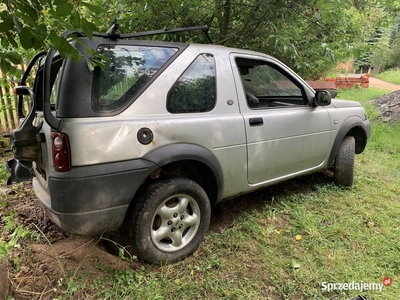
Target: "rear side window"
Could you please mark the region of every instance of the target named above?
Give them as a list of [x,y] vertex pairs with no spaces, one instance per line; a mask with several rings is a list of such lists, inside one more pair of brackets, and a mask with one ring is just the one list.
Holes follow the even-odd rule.
[[122,107],[134,97],[150,80],[172,57],[179,49],[172,48],[140,46],[118,45],[101,45],[98,49],[106,64],[104,68],[96,67],[94,71],[92,90],[92,108],[94,112],[108,112],[116,110]]
[[189,67],[172,87],[168,94],[167,101],[167,110],[172,113],[206,112],[211,110],[214,108],[216,101],[216,78],[215,61],[213,55],[209,54],[201,54],[195,59]]
[[51,108],[54,110],[57,102],[60,84],[62,71],[62,66],[63,60],[59,57],[55,57],[53,60],[51,70],[51,86],[52,84],[50,99]]

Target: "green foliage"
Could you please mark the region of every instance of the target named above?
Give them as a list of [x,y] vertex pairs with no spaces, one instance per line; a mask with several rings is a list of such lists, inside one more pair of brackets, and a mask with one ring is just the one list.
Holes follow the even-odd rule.
[[[18,224],[18,221],[14,214],[15,213],[11,213],[7,215],[0,215],[2,219],[5,224],[3,228],[2,232],[0,232],[0,256],[7,256],[14,249],[21,249],[21,242],[28,239],[32,238],[33,234],[30,230],[25,228]],[[20,262],[18,257],[14,259],[14,264],[18,269]],[[7,241],[3,240],[3,236],[7,236],[5,235],[9,236]]]
[[400,16],[398,13],[386,31],[374,44],[370,51],[372,54],[370,57],[370,59],[366,65],[373,66],[374,70],[372,71],[375,73],[379,73],[387,69],[399,67],[400,65],[400,36],[399,32],[400,26]]
[[67,41],[68,35],[61,37],[60,34],[66,30],[76,30],[80,28],[88,37],[92,37],[92,32],[97,29],[96,23],[100,24],[101,21],[96,14],[105,12],[101,6],[94,6],[83,1],[70,1],[66,0],[44,1],[37,1],[16,0],[12,1],[3,1],[0,5],[1,16],[0,31],[3,35],[1,42],[0,55],[0,67],[2,72],[6,73],[11,73],[20,76],[13,64],[22,64],[22,57],[34,50],[46,49],[53,44],[63,57],[71,57],[75,60],[80,59],[80,54]]
[[[375,30],[371,35],[371,37],[367,40],[366,45],[367,52],[363,55],[359,57],[355,58],[354,65],[362,69],[361,72],[363,73],[367,72],[362,68],[369,68],[374,65],[372,61],[374,56],[372,52],[376,49],[380,49],[380,51],[383,47],[379,42],[386,31],[382,28],[375,28]],[[376,61],[376,56],[375,59]]]
[[142,284],[145,279],[143,275],[139,272],[136,272],[132,270],[115,270],[112,276],[114,278],[111,282],[105,278],[99,278],[95,280],[94,285],[96,287],[103,287],[106,285],[110,285],[108,289],[99,288],[96,296],[100,297],[103,299],[125,299],[134,298],[134,291]]
[[395,40],[397,36],[400,31],[400,13],[398,13],[395,18],[391,29],[390,32],[390,39],[389,46],[391,46]]
[[371,73],[375,74],[379,73],[386,69],[389,64],[389,60],[390,50],[387,44],[388,43],[380,43],[374,50],[372,53],[371,58],[371,65],[373,68],[373,72]]
[[7,245],[4,241],[0,240],[0,258],[1,260],[2,256],[6,256],[8,253]]
[[[306,78],[318,78],[338,62],[346,59],[353,53],[364,53],[369,50],[363,44],[379,25],[385,23],[391,13],[400,7],[396,0],[386,0],[382,6],[382,1],[355,1],[351,0],[319,1],[302,0],[298,1],[266,1],[254,0],[227,1],[195,0],[191,1],[175,0],[160,1],[156,0],[139,0],[133,3],[129,1],[106,1],[102,0],[86,1],[58,0],[44,1],[22,0],[9,0],[0,5],[0,30],[3,34],[0,53],[0,66],[3,72],[8,71],[17,73],[12,64],[18,64],[24,56],[24,51],[36,50],[54,45],[63,57],[71,57],[76,61],[81,55],[60,35],[63,31],[81,29],[90,39],[94,30],[105,32],[109,26],[115,22],[120,23],[123,32],[135,32],[148,30],[206,24],[210,27],[210,35],[215,42],[223,45],[258,50],[279,58]],[[165,35],[153,39],[188,41],[200,42],[206,40],[197,33]],[[22,49],[16,50],[20,45]]]
[[2,164],[1,162],[0,169],[0,182],[6,182],[8,177],[9,177],[9,173],[6,167],[6,163],[4,161]]
[[397,37],[393,42],[391,46],[391,48],[389,56],[389,60],[388,62],[391,67],[400,67],[400,32],[399,34],[398,32]]
[[[197,24],[202,21],[210,26],[210,35],[215,42],[229,46],[247,48],[267,53],[279,58],[306,78],[318,78],[338,62],[352,55],[353,49],[358,48],[361,40],[372,30],[372,25],[364,25],[371,19],[365,16],[370,14],[377,4],[375,2],[355,8],[352,1],[335,1],[331,2],[319,1],[313,5],[308,1],[279,1],[258,1],[254,0],[245,3],[218,1],[207,5],[215,9],[204,10],[207,0],[200,3],[194,2],[190,9],[186,9],[182,1],[170,1],[170,6],[162,7],[155,1],[139,2],[135,13],[147,16],[145,23],[128,22],[127,26],[134,25],[133,30],[151,28],[176,27],[180,22],[184,24]],[[151,18],[153,13],[157,13],[158,18]],[[378,24],[380,20],[373,20],[374,24]],[[366,13],[360,13],[361,7]],[[377,18],[382,17],[381,13]]]

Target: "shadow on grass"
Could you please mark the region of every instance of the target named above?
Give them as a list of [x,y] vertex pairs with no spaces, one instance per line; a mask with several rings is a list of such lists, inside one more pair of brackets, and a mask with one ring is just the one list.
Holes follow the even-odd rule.
[[306,194],[310,193],[315,185],[322,184],[327,184],[333,182],[332,174],[328,171],[324,171],[292,179],[248,194],[243,195],[239,197],[223,201],[212,207],[212,215],[210,225],[210,230],[217,232],[220,232],[225,229],[228,228],[237,217],[239,213],[246,212],[250,213],[251,211],[260,209],[266,205],[273,205],[273,199],[282,196],[301,194]]

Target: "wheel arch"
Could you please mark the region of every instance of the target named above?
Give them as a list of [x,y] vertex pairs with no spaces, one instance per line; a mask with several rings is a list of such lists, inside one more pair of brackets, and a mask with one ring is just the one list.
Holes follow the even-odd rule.
[[368,134],[365,127],[363,120],[358,117],[354,116],[345,120],[342,125],[337,134],[334,142],[332,148],[329,158],[328,165],[331,166],[334,162],[336,156],[341,143],[346,136],[353,136],[355,139],[355,154],[359,154],[363,152],[366,146],[368,138]]
[[218,160],[212,152],[202,147],[191,144],[174,144],[159,148],[145,155],[143,158],[156,164],[160,167],[147,177],[146,181],[151,181],[155,179],[169,177],[185,177],[191,179],[199,184],[204,189],[208,196],[211,204],[214,204],[220,201],[222,197],[223,185],[223,173]]

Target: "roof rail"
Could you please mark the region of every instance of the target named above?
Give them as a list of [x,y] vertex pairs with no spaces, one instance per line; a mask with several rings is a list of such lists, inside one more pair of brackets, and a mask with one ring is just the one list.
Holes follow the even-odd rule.
[[169,28],[158,30],[141,32],[125,34],[121,34],[119,28],[119,24],[113,24],[108,30],[105,34],[93,33],[93,36],[108,38],[114,40],[119,39],[134,38],[148,36],[159,35],[169,33],[185,32],[192,31],[201,30],[209,42],[212,43],[212,41],[208,33],[208,26],[206,25],[195,26],[178,28],[168,29]]

